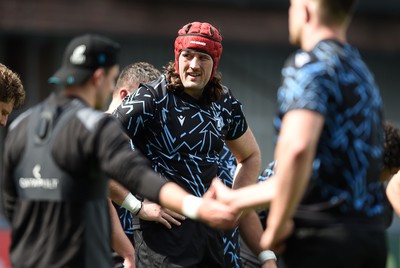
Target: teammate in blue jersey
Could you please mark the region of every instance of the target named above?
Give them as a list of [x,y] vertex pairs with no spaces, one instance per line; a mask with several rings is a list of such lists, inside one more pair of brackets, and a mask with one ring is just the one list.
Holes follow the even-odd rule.
[[[379,179],[383,166],[383,149],[384,141],[382,100],[373,76],[360,56],[359,51],[346,41],[346,34],[356,2],[351,0],[292,0],[289,11],[289,30],[291,43],[301,47],[288,60],[282,70],[283,81],[278,93],[278,114],[274,121],[278,135],[274,158],[277,162],[274,177],[269,180],[275,183],[276,191],[271,203],[267,221],[267,227],[261,242],[264,249],[273,249],[278,245],[289,220],[293,219],[295,223],[293,234],[285,243],[286,248],[281,257],[283,267],[309,268],[318,267],[332,268],[345,267],[386,268],[387,247],[385,234],[384,193]],[[240,202],[264,203],[263,198],[270,198],[265,193],[268,189],[268,184],[262,184],[247,189],[247,198],[241,198]]]
[[[385,211],[384,216],[386,228],[390,227],[393,220],[393,207],[400,216],[400,173],[398,172],[400,169],[400,130],[392,123],[387,120],[384,124],[384,135],[385,139],[384,146],[383,162],[384,164],[379,179],[383,186],[387,184],[386,189],[387,198],[384,198],[384,203]],[[242,266],[244,268],[260,268],[261,264],[257,258],[247,247],[243,241],[240,241],[240,254]],[[268,166],[261,174],[259,177],[259,183],[263,183],[274,175],[275,160],[268,165]],[[245,192],[241,192],[238,196],[238,191],[232,192],[226,190],[226,188],[221,188],[218,195],[221,195],[224,191],[226,196],[229,196],[229,199],[240,200]],[[268,209],[258,208],[258,214],[261,222],[265,228],[266,217],[268,214]],[[270,194],[268,203],[272,200],[274,192],[273,191],[275,185],[270,183],[275,180],[269,180],[269,183],[268,189]],[[213,186],[217,186],[214,182]]]
[[279,233],[284,222],[292,216],[295,221],[295,229],[293,235],[286,243],[287,248],[282,257],[286,267],[386,267],[387,249],[385,235],[384,208],[384,195],[379,179],[383,164],[383,149],[384,141],[382,100],[373,76],[361,58],[359,52],[346,41],[346,33],[356,1],[342,0],[292,0],[289,12],[289,29],[291,42],[302,48],[290,57],[282,71],[283,83],[278,93],[279,115],[274,122],[279,134],[276,150],[278,190],[271,204],[263,246],[273,247],[275,238]]
[[[199,197],[205,193],[213,180],[218,174],[219,153],[225,143],[236,158],[238,165],[233,188],[240,187],[256,183],[260,167],[260,151],[243,113],[241,103],[235,98],[230,90],[221,84],[221,75],[216,72],[222,51],[221,37],[218,30],[208,23],[192,22],[181,28],[175,41],[175,62],[171,62],[166,68],[166,73],[150,84],[143,85],[133,94],[126,98],[113,114],[122,124],[136,148],[140,149],[152,163],[154,169],[167,180],[173,181],[191,193]],[[134,232],[137,267],[224,267],[224,259],[221,232],[210,228],[201,223],[186,219],[181,225],[168,230],[156,223],[141,221],[140,229]],[[241,219],[240,228],[254,251],[261,251],[258,241],[263,230],[254,211]]]

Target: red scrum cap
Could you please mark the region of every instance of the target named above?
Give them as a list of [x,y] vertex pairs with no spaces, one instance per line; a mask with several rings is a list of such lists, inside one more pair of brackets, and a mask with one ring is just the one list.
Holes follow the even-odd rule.
[[182,27],[178,32],[178,36],[175,41],[175,68],[178,72],[179,68],[179,56],[182,50],[187,49],[191,49],[209,54],[213,60],[213,70],[211,75],[211,79],[213,77],[216,71],[222,52],[222,43],[221,45],[222,38],[220,34],[217,29],[208,23],[196,22],[191,22]]

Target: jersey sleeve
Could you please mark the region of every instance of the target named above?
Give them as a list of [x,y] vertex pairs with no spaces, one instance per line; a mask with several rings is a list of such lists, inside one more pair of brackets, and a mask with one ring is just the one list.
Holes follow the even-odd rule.
[[229,128],[226,139],[229,140],[234,140],[242,136],[246,131],[248,127],[247,122],[245,116],[243,112],[243,107],[240,101],[235,98],[232,93],[231,90],[226,88],[229,94],[225,95],[223,95],[224,100],[223,101],[224,103],[229,102],[231,103],[231,112],[229,122]]
[[17,118],[9,127],[9,131],[7,135],[5,140],[3,160],[3,168],[1,180],[2,198],[2,208],[7,219],[11,222],[14,212],[15,204],[18,198],[18,195],[13,178],[13,170],[20,158],[22,154],[24,147],[26,139],[26,130],[28,122],[27,117],[31,112],[31,110],[28,110]]
[[123,128],[129,137],[132,138],[143,132],[146,125],[149,120],[154,117],[155,105],[155,99],[154,92],[149,88],[145,86],[141,85],[138,90],[131,94],[126,97],[121,104],[112,114],[118,121],[122,124]]
[[100,160],[103,172],[104,170],[107,175],[116,180],[123,185],[134,194],[137,194],[159,203],[159,193],[162,187],[167,182],[151,169],[150,163],[139,150],[132,150],[130,146],[128,138],[124,134],[117,122],[111,116],[107,116],[99,126],[100,129],[98,138],[96,142],[98,147],[97,156]]
[[305,109],[317,112],[325,116],[327,113],[327,109],[328,93],[332,91],[336,84],[333,78],[332,79],[334,70],[328,66],[321,66],[326,64],[315,59],[312,54],[304,52],[299,52],[290,57],[282,71],[283,79],[282,85],[278,91],[278,103],[279,113],[284,114],[295,109]]

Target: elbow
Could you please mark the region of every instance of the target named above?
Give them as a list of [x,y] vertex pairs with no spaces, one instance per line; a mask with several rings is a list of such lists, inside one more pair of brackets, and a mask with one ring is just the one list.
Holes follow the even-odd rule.
[[294,159],[303,159],[307,156],[311,154],[315,153],[315,146],[310,142],[305,142],[307,141],[302,142],[300,141],[296,141],[289,146],[291,154]]
[[283,142],[277,152],[276,158],[278,163],[285,162],[289,162],[293,165],[299,167],[305,168],[307,166],[311,165],[316,153],[317,142],[313,142],[309,140],[292,140],[291,141],[284,143]]

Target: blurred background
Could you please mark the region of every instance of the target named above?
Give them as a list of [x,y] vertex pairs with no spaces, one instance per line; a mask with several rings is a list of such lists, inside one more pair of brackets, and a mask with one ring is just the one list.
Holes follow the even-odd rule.
[[[288,42],[287,15],[289,0],[95,0],[0,0],[0,62],[20,74],[27,93],[27,98],[24,106],[12,114],[9,123],[20,113],[44,99],[54,88],[46,82],[61,64],[64,49],[69,41],[76,35],[90,32],[104,34],[118,41],[122,48],[120,60],[121,68],[135,61],[148,61],[161,70],[174,56],[173,45],[178,30],[185,24],[192,21],[207,21],[219,29],[223,37],[223,52],[218,70],[222,73],[223,81],[243,104],[245,113],[262,151],[264,167],[273,158],[274,131],[271,123],[275,112],[275,96],[280,83],[280,70],[287,56],[295,50]],[[400,127],[399,103],[400,99],[400,0],[360,0],[353,22],[349,30],[348,41],[359,48],[362,56],[374,74],[383,98],[386,119]],[[388,231],[390,253],[388,267],[400,267],[400,221],[396,215],[394,222]],[[2,153],[6,129],[0,129],[0,148]],[[7,224],[1,216],[0,210],[0,230],[7,228]],[[0,252],[4,243],[0,239]]]

